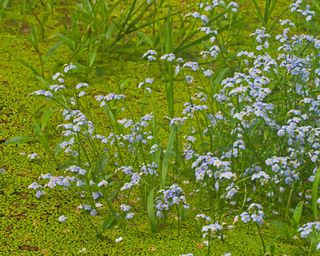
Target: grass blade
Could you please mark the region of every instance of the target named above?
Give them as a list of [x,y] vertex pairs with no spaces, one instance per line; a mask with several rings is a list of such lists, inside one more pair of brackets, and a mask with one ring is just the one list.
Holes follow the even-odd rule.
[[173,152],[173,148],[176,136],[177,128],[175,127],[171,127],[168,144],[167,148],[164,154],[164,157],[162,165],[161,178],[161,187],[162,189],[165,187],[167,175],[168,173],[170,156],[171,156]]
[[6,143],[4,144],[21,144],[31,142],[35,140],[35,138],[34,137],[26,136],[17,136],[15,137],[10,138],[4,142]]
[[317,220],[318,212],[317,207],[318,209],[318,205],[317,201],[318,197],[318,192],[320,176],[320,168],[319,168],[314,178],[312,188],[312,210],[314,217],[315,220]]
[[101,227],[103,231],[104,231],[111,228],[116,222],[116,218],[115,215],[111,214],[107,214],[109,215],[106,215],[103,222],[102,223]]
[[[172,62],[168,62],[168,78],[167,87],[166,89],[167,95],[168,113],[170,118],[174,118],[174,80],[173,82],[174,71]],[[168,13],[168,17],[167,21],[165,25],[165,45],[166,53],[171,53],[172,49],[172,22],[173,22],[170,9],[169,9]]]
[[265,2],[264,17],[264,24],[265,26],[268,22],[270,12],[271,0],[266,0]]
[[293,225],[296,230],[299,227],[302,213],[303,209],[304,203],[302,200],[301,202],[299,202],[295,209],[293,213]]
[[114,114],[108,105],[105,105],[104,108],[107,113],[108,116],[112,125],[115,130],[119,130],[120,128],[120,127],[117,122],[116,118]]
[[150,225],[152,233],[153,232],[157,232],[157,221],[154,209],[154,187],[149,193],[147,199],[147,211]]
[[96,172],[99,174],[103,173],[104,170],[108,162],[108,159],[106,155],[104,154],[103,154],[99,156],[96,163]]
[[317,1],[315,0],[312,1],[313,7],[314,5],[319,13],[320,11],[320,3],[319,5],[318,0]]
[[260,9],[256,1],[257,0],[252,0],[253,3],[256,10],[258,16],[261,21],[263,21],[264,20],[260,11]]
[[49,108],[44,111],[43,112],[40,119],[41,125],[41,132],[45,132],[44,131],[51,117],[55,112],[55,109],[51,108]]
[[140,39],[149,45],[149,47],[153,47],[154,44],[153,43],[152,39],[144,33],[140,31],[138,31],[137,34]]

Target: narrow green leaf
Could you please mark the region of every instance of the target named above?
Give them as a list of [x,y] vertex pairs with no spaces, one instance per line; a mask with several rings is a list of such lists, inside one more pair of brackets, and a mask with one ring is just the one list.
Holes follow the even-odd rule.
[[69,109],[67,101],[64,95],[57,95],[59,96],[55,96],[51,98],[52,100],[62,106],[67,109]]
[[152,233],[153,232],[157,232],[157,221],[154,208],[154,187],[149,193],[147,199],[147,211],[150,225]]
[[4,0],[3,5],[3,9],[6,9],[9,3],[9,0]]
[[93,65],[94,64],[96,59],[96,54],[97,50],[95,47],[91,52],[90,50],[89,61],[88,65],[89,69],[91,69]]
[[63,150],[60,146],[60,144],[59,144],[55,147],[54,152],[54,157],[57,158],[62,151]]
[[50,147],[49,146],[49,141],[44,131],[45,129],[45,127],[42,127],[42,117],[34,121],[34,132],[36,136],[36,138],[40,143],[42,145],[46,148]]
[[34,123],[34,131],[37,137],[38,136],[39,136],[41,132],[41,122],[38,118],[38,120],[35,120]]
[[116,222],[116,216],[112,214],[107,214],[109,215],[106,215],[102,224],[102,230],[106,230],[111,228]]
[[85,6],[88,12],[88,13],[92,13],[93,11],[93,7],[90,0],[85,0],[84,2],[84,6]]
[[48,122],[55,111],[53,108],[48,108],[42,113],[41,118],[41,131],[43,132]]
[[302,213],[303,209],[304,203],[302,200],[301,202],[299,202],[295,209],[293,213],[293,225],[296,230],[299,227]]
[[48,58],[63,44],[61,43],[63,42],[59,41],[56,43],[51,47],[49,49],[47,52],[45,57]]
[[214,82],[216,85],[220,84],[224,77],[226,72],[229,71],[229,68],[221,68],[223,69],[218,69],[218,71],[215,75],[214,78],[215,76]]
[[171,53],[172,51],[172,26],[173,20],[171,16],[171,11],[169,8],[167,16],[167,20],[165,24],[165,49],[167,53]]
[[[157,114],[157,106],[153,95],[152,100],[153,104],[153,111],[152,128],[152,134],[154,138],[154,143],[157,144],[159,143],[158,133]],[[161,149],[160,151],[159,147],[153,155],[153,161],[158,164],[160,163],[160,161]]]
[[137,34],[141,39],[151,47],[153,47],[153,42],[151,38],[144,33],[140,31],[138,31]]
[[32,71],[32,73],[36,76],[40,76],[39,72],[32,66],[28,63],[22,60],[19,60],[19,61],[23,66]]
[[60,39],[62,43],[66,44],[71,50],[74,50],[75,49],[75,45],[76,45],[73,39],[70,38],[66,36],[61,33],[57,33],[57,35]]
[[51,13],[49,12],[45,12],[47,13],[44,13],[41,19],[41,26],[44,31],[45,28],[45,24],[48,20],[48,18],[49,18]]
[[263,18],[259,7],[256,1],[257,0],[252,0],[253,3],[256,10],[258,16],[261,21],[263,21]]
[[46,135],[42,133],[38,134],[37,138],[41,145],[43,145],[47,150],[49,147],[49,141]]
[[[115,199],[119,192],[119,190],[115,190],[113,191],[104,198],[109,202],[111,202]],[[112,178],[111,177],[114,175],[112,174],[113,175],[109,175],[104,179],[108,180]]]
[[313,0],[312,5],[313,3],[313,7],[314,5],[317,9],[319,13],[320,11],[320,5],[318,1],[319,0]]
[[96,170],[98,173],[102,173],[105,168],[106,164],[107,166],[108,160],[108,159],[106,155],[104,154],[102,155],[100,155],[97,161],[96,166]]
[[318,197],[318,192],[320,176],[320,168],[319,168],[314,178],[312,188],[312,209],[315,221],[318,217],[318,205],[317,201]]
[[116,130],[120,128],[113,113],[108,105],[105,105],[104,108],[107,113],[112,125],[113,125],[114,129],[116,129]]
[[131,5],[130,8],[129,10],[128,8],[128,12],[127,12],[123,22],[121,26],[121,28],[126,29],[128,21],[129,21],[132,16],[131,16],[134,10],[135,6],[137,2],[137,0],[133,0]]
[[35,75],[35,78],[40,82],[43,84],[47,84],[47,80],[46,80],[40,75]]
[[35,27],[31,27],[31,30],[30,41],[34,49],[38,52],[39,52],[39,42],[38,33]]
[[[174,53],[182,52],[183,51],[192,46],[203,43],[203,42],[211,37],[211,35],[206,35],[202,37],[192,41],[192,38],[199,33],[199,30],[196,30],[191,33],[188,33],[181,41],[174,51]],[[227,11],[228,10],[226,10],[221,13],[215,16],[214,18],[210,19],[206,26],[208,26],[221,17],[224,16]],[[189,42],[192,42],[186,45],[185,44]],[[220,32],[220,28],[219,31],[217,32]]]
[[193,41],[191,41],[191,43],[184,45],[186,46],[182,45],[178,47],[174,50],[175,53],[179,53],[193,46],[203,43],[203,42],[211,37],[211,35],[206,35]]
[[114,21],[113,21],[108,28],[105,34],[105,38],[108,40],[112,39],[112,35],[114,34],[118,27],[116,22]]
[[35,141],[35,138],[34,137],[26,136],[15,136],[17,137],[8,138],[10,139],[6,140],[5,144],[21,144]]
[[[167,97],[168,113],[170,118],[174,118],[174,72],[173,65],[170,61],[167,65],[168,65],[168,70],[167,85],[166,89]],[[167,15],[169,15],[165,24],[165,49],[167,53],[171,53],[172,51],[172,41],[173,33],[172,29],[173,24],[173,20],[171,16],[171,12],[170,8]]]
[[167,175],[168,173],[170,157],[172,156],[173,152],[173,148],[174,142],[176,137],[177,127],[171,127],[168,144],[167,148],[164,154],[164,157],[162,165],[161,180],[161,187],[162,189],[165,187]]
[[265,0],[265,4],[264,15],[264,24],[267,25],[269,17],[269,16],[271,9],[271,0]]

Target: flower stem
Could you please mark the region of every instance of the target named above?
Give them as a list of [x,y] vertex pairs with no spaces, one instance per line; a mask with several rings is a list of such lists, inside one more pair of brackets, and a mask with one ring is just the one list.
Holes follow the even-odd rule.
[[264,255],[265,253],[266,255],[266,249],[263,237],[260,229],[259,224],[256,223],[256,224],[260,238],[262,245]]

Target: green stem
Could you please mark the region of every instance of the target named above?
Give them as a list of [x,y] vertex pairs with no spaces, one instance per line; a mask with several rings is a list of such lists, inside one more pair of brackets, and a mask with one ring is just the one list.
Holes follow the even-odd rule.
[[259,228],[259,224],[256,223],[256,224],[260,238],[262,245],[263,249],[263,253],[266,254],[266,249],[263,237],[261,231],[260,226]]

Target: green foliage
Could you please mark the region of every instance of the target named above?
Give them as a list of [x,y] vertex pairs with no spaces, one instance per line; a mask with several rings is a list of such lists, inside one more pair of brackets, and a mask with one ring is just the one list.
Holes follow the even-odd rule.
[[0,22],[3,27],[4,21],[5,23],[6,14],[6,10],[8,7],[10,0],[1,0],[0,3]]
[[14,137],[7,139],[5,143],[8,144],[16,144],[25,143],[32,142],[36,139],[34,137],[24,136],[17,136],[15,137]]
[[[243,114],[250,106],[244,100],[253,95],[231,91],[231,87],[225,89],[230,101],[226,104],[217,101],[216,97],[225,85],[224,79],[240,72],[247,73],[255,60],[237,58],[238,49],[251,49],[252,45],[246,39],[251,32],[250,24],[255,24],[254,11],[267,32],[282,33],[277,24],[288,8],[279,10],[276,1],[251,1],[255,9],[249,10],[250,16],[244,17],[225,5],[208,12],[208,21],[193,18],[185,12],[204,11],[204,6],[193,4],[179,8],[170,1],[121,1],[83,0],[67,2],[24,0],[22,21],[31,24],[28,39],[33,52],[20,60],[49,91],[48,71],[68,62],[75,62],[80,69],[68,77],[65,71],[66,89],[45,100],[45,104],[37,110],[35,102],[21,103],[19,113],[26,104],[34,115],[33,121],[17,115],[5,92],[1,100],[5,117],[1,117],[2,127],[8,127],[3,136],[18,134],[34,134],[9,138],[0,149],[5,153],[0,166],[9,169],[4,180],[1,173],[0,201],[6,206],[0,213],[0,221],[3,227],[4,252],[13,254],[17,251],[50,248],[49,253],[56,254],[65,251],[76,254],[86,246],[89,254],[150,254],[169,255],[186,253],[188,249],[197,255],[211,254],[213,247],[218,255],[229,251],[246,255],[263,250],[263,254],[300,254],[308,251],[302,239],[292,240],[300,235],[297,229],[310,218],[307,211],[311,208],[314,219],[318,220],[318,195],[320,168],[315,175],[309,200],[310,186],[305,184],[312,169],[318,167],[318,161],[310,161],[309,156],[295,156],[303,165],[293,167],[302,178],[288,182],[283,177],[265,182],[253,178],[255,163],[269,176],[276,175],[265,160],[274,156],[285,157],[289,148],[286,137],[277,136],[276,129],[267,125],[266,119],[252,114],[236,119],[233,114]],[[318,63],[317,59],[307,67],[312,76],[307,85],[297,76],[282,68],[272,67],[273,71],[261,70],[254,75],[270,77],[270,93],[262,103],[273,103],[276,111],[269,116],[283,126],[289,120],[288,111],[294,109],[305,110],[295,84],[306,85],[306,95],[314,98],[319,89],[313,83]],[[57,109],[67,111],[82,110],[80,129],[89,127],[88,118],[96,123],[94,136],[75,127],[74,144],[70,154],[60,145],[66,138],[57,134],[62,128],[54,129],[61,120],[56,120]],[[83,187],[74,184],[67,190],[49,193],[43,179],[37,177],[47,171],[58,177],[72,175],[67,168],[76,165],[85,169],[86,174],[76,176],[84,182]],[[266,216],[266,224],[251,230],[251,226],[245,227],[232,220],[235,215],[239,216],[249,202],[262,203]],[[208,235],[208,248],[199,234],[201,227],[193,227],[194,217],[201,212],[213,217],[209,224],[222,222],[227,235],[218,237],[214,231]],[[196,165],[195,160],[200,157],[219,157],[202,180],[195,176]],[[158,217],[159,203],[165,196],[162,192],[177,182],[183,190],[178,198],[167,198],[163,219]],[[199,62],[199,68],[191,71],[174,61],[163,62],[158,58],[165,53],[172,53],[187,60]],[[129,95],[128,99],[116,101],[106,99],[100,114],[93,96],[99,94],[107,94],[113,91]],[[20,90],[16,93],[5,90],[16,102],[16,97],[29,94],[31,90],[39,89],[37,84],[24,88],[26,77],[22,71],[23,82],[18,85],[10,80],[9,84]],[[139,63],[140,57],[149,47],[158,51],[156,66],[148,62],[148,69]],[[295,45],[292,53],[304,58],[317,51],[311,42]],[[173,121],[187,105],[181,104],[188,100],[192,108],[197,104],[206,104],[207,108],[183,113],[181,124],[168,124],[168,120]],[[37,200],[26,189],[36,179],[48,193]],[[6,23],[15,2],[0,1],[0,21]],[[145,78],[146,71],[156,79],[149,93],[143,86],[143,95],[135,86]],[[219,48],[219,57],[210,59],[200,59],[196,53],[209,50],[214,42]],[[82,98],[74,87],[79,79],[95,81]],[[38,150],[45,158],[35,162],[25,162],[22,149],[30,153]],[[218,35],[209,42],[211,35],[199,31],[199,26],[209,26],[217,30]],[[232,176],[220,177],[231,174],[221,172],[222,160],[230,159]],[[96,213],[77,208],[85,203],[96,206],[97,202],[102,202]],[[124,201],[136,214],[133,220],[127,217],[127,212],[119,209]],[[273,40],[271,49],[263,49],[270,58],[276,56],[277,46]],[[70,212],[70,222],[57,223],[58,216]],[[310,254],[314,253],[318,236],[310,237]],[[240,137],[245,143],[236,156],[233,151]],[[185,196],[192,207],[173,204],[174,200],[182,200]],[[60,16],[56,19],[58,8],[64,9],[63,25]],[[290,150],[298,150],[305,145],[292,143]],[[304,120],[310,126],[317,122],[316,117]],[[114,243],[115,238],[126,235],[123,243]],[[133,167],[130,174],[120,169],[125,166]],[[192,75],[195,80],[186,84],[186,75]],[[191,148],[194,152],[189,160],[184,157]],[[93,199],[93,193],[101,192],[99,200]],[[234,188],[238,191],[229,198],[230,188]],[[204,70],[211,70],[213,75],[203,76]],[[65,117],[66,127],[74,121]],[[319,4],[315,1],[311,8],[319,9]],[[139,180],[133,182],[133,173],[139,176]],[[16,67],[3,61],[14,72]],[[102,76],[92,78],[100,69]],[[123,125],[128,117],[132,125]],[[227,225],[237,229],[233,231],[227,230]],[[7,83],[1,74],[0,83]],[[249,28],[242,29],[243,24],[248,24]],[[97,185],[101,180],[105,181],[104,185]],[[12,249],[6,239],[14,244]],[[153,167],[157,175],[151,175]],[[148,120],[150,111],[154,115]],[[225,156],[232,151],[231,158]],[[132,59],[132,66],[126,65]],[[298,32],[306,31],[297,27]],[[25,221],[15,221],[20,217]]]
[[314,180],[312,186],[312,209],[313,215],[315,220],[318,220],[318,193],[320,177],[320,169],[318,169],[316,175],[315,173]]
[[[167,93],[168,113],[169,117],[172,118],[175,116],[174,111],[174,71],[172,62],[167,63],[167,80],[166,89]],[[173,41],[172,43],[173,31],[173,26],[172,22],[171,11],[169,10],[167,15],[167,19],[164,25],[165,29],[164,34],[165,34],[164,38],[165,46],[165,52],[167,53],[171,53],[173,45],[172,47]]]
[[275,7],[276,3],[276,1],[274,0],[265,0],[264,10],[261,10],[259,6],[257,1],[256,0],[252,0],[253,3],[256,10],[258,16],[263,25],[266,26],[268,25],[268,22],[273,11]]
[[[122,1],[109,2],[101,0],[94,1],[86,0],[81,0],[71,12],[71,26],[64,26],[64,31],[57,34],[59,39],[57,43],[69,47],[71,54],[71,59],[68,61],[73,61],[78,62],[83,65],[87,78],[94,64],[98,58],[102,60],[106,58],[121,42],[124,39],[128,36],[146,25],[142,23],[143,19],[147,13],[152,4],[146,4],[145,1],[140,1],[136,0],[125,3]],[[128,8],[124,9],[126,12],[120,15],[118,14],[125,4],[129,4]],[[87,60],[85,64],[83,62],[83,55],[87,55]]]
[[157,232],[158,228],[157,225],[157,221],[155,213],[154,200],[154,189],[155,188],[151,189],[148,195],[147,200],[147,209],[149,221],[152,233],[153,232]]
[[168,144],[164,154],[162,165],[161,174],[161,181],[160,185],[162,189],[164,189],[166,185],[166,182],[168,174],[169,168],[170,160],[175,154],[174,149],[175,139],[176,141],[177,130],[178,128],[174,126],[173,125],[170,129],[170,133],[168,141]]
[[49,151],[50,149],[50,145],[48,136],[46,128],[51,116],[53,115],[55,111],[53,108],[49,107],[48,108],[46,104],[39,108],[35,114],[34,123],[34,133],[35,137],[25,136],[16,136],[8,139],[5,143],[8,144],[20,144],[32,142],[39,142],[45,149]]

